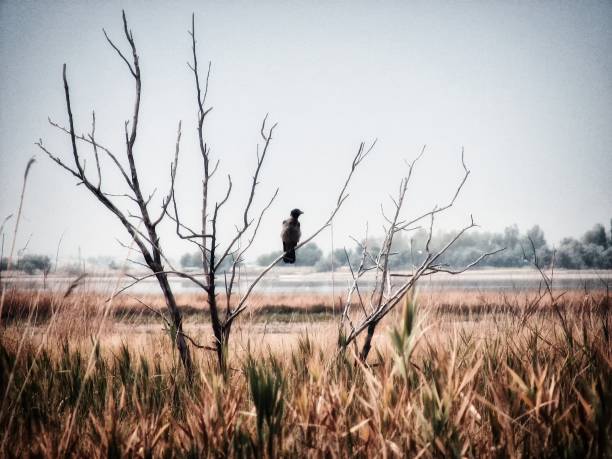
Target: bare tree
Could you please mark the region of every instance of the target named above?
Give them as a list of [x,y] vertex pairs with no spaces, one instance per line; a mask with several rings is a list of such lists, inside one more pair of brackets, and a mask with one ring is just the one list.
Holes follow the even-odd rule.
[[[154,192],[145,197],[140,184],[138,170],[136,164],[136,144],[141,98],[141,72],[134,37],[123,12],[123,31],[131,52],[128,58],[104,31],[107,41],[126,65],[132,77],[135,87],[135,99],[131,122],[124,122],[125,154],[129,168],[124,167],[118,156],[97,141],[95,129],[95,111],[92,115],[91,132],[86,135],[76,133],[66,72],[66,64],[63,65],[63,79],[67,113],[69,124],[67,128],[49,119],[50,124],[70,136],[71,143],[72,166],[46,148],[40,139],[37,144],[52,160],[72,175],[105,207],[118,218],[129,234],[133,243],[141,253],[144,259],[144,263],[137,262],[151,271],[150,277],[156,278],[164,296],[167,308],[171,318],[172,332],[182,362],[188,374],[192,374],[192,361],[183,328],[181,314],[171,288],[168,276],[175,275],[189,279],[198,285],[202,283],[191,275],[175,270],[165,256],[161,246],[158,234],[158,226],[165,218],[174,188],[174,178],[178,160],[181,131],[181,125],[179,121],[174,160],[171,166],[171,179],[170,190],[157,214],[153,216],[150,205]],[[123,178],[128,189],[128,193],[116,194],[110,193],[102,187],[103,177],[100,156],[105,154]],[[85,168],[85,162],[78,148],[82,143],[92,146],[96,169],[95,177],[91,178]],[[116,202],[125,198],[133,207],[121,206]],[[136,214],[131,211],[132,207],[137,209]]]
[[[257,146],[255,167],[246,200],[242,209],[242,217],[228,243],[222,247],[219,242],[218,226],[222,208],[227,203],[232,191],[232,180],[230,175],[227,176],[227,183],[222,199],[213,204],[209,198],[213,175],[218,170],[219,160],[212,164],[210,148],[206,141],[203,128],[205,119],[213,108],[206,106],[211,67],[209,62],[205,80],[201,78],[197,55],[194,17],[192,15],[192,26],[190,31],[193,61],[188,65],[194,76],[198,119],[198,142],[203,163],[201,224],[199,229],[189,226],[181,219],[173,186],[171,196],[172,208],[166,210],[166,214],[174,221],[176,232],[179,237],[196,245],[201,252],[204,282],[200,286],[206,293],[214,339],[213,348],[216,352],[220,370],[225,374],[227,366],[227,352],[232,325],[236,319],[248,306],[248,298],[259,281],[282,259],[282,255],[277,258],[256,277],[247,288],[244,295],[238,298],[235,292],[235,288],[239,275],[240,264],[244,261],[244,256],[255,240],[263,218],[278,194],[278,188],[256,213],[253,209],[261,172],[269,150],[276,124],[268,127],[267,114],[263,120],[260,130],[262,144]],[[330,224],[348,196],[347,188],[356,168],[371,150],[374,145],[367,149],[361,144],[353,160],[349,174],[341,189],[340,194],[327,220],[298,246],[296,250],[314,238]],[[176,167],[172,171],[172,182],[174,182]],[[223,296],[219,296],[219,287],[223,287]],[[237,303],[233,306],[232,298],[237,298]]]
[[[345,251],[353,281],[348,291],[340,322],[339,333],[339,343],[342,350],[352,343],[357,346],[357,338],[367,330],[359,355],[364,362],[369,354],[375,330],[380,321],[389,313],[420,278],[442,272],[450,274],[459,274],[474,266],[486,257],[502,250],[483,253],[465,267],[453,269],[442,263],[441,258],[461,237],[466,231],[477,226],[471,216],[469,224],[464,227],[448,242],[436,251],[431,248],[433,229],[436,215],[452,207],[460,193],[470,173],[465,164],[463,149],[461,155],[461,162],[464,172],[452,198],[447,204],[441,207],[436,206],[430,211],[409,220],[403,220],[401,216],[407,191],[415,165],[425,152],[424,146],[417,158],[408,164],[407,175],[400,180],[397,198],[391,198],[393,213],[389,218],[385,213],[381,204],[381,210],[386,223],[383,241],[377,254],[373,254],[368,247],[367,236],[363,242],[356,241],[361,248],[361,258],[357,267],[352,266],[347,252]],[[403,231],[412,231],[420,228],[417,224],[429,217],[428,237],[424,249],[425,257],[418,266],[414,266],[411,273],[391,273],[390,258],[398,254],[392,251],[394,236]],[[375,273],[374,285],[368,295],[359,287],[364,275],[371,271]],[[398,285],[394,285],[392,278],[401,279]],[[356,302],[352,301],[354,295],[358,296]]]

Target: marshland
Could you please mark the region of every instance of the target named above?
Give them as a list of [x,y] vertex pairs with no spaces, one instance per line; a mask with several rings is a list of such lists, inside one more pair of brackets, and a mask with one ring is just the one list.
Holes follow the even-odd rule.
[[[571,290],[544,295],[533,289],[503,293],[422,289],[404,300],[401,308],[385,319],[375,342],[376,351],[363,363],[353,348],[338,352],[338,319],[329,294],[262,294],[253,298],[253,312],[236,324],[226,375],[220,375],[213,350],[194,349],[194,375],[187,379],[172,344],[169,331],[157,318],[165,303],[159,295],[117,298],[109,307],[107,295],[94,292],[83,285],[56,291],[5,289],[3,299],[2,370],[4,453],[7,457],[29,456],[195,457],[212,456],[347,456],[496,457],[504,456],[605,457],[610,454],[611,402],[610,299],[604,283],[599,288]],[[202,342],[210,342],[210,318],[203,307],[195,307],[185,318],[185,333]],[[176,296],[182,310],[206,301],[195,294]]]
[[0,139],[0,457],[85,458],[315,457],[510,458],[612,458],[612,363],[610,286],[612,282],[611,94],[610,5],[596,2],[575,4],[537,3],[290,3],[273,1],[256,3],[179,2],[0,2]]

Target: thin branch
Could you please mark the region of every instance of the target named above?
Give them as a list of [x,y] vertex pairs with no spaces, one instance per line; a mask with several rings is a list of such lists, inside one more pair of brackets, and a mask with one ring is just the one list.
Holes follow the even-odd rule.
[[107,33],[105,29],[103,28],[103,32],[107,41],[117,53],[129,68],[131,74],[136,78],[136,74],[130,63],[125,56],[121,51],[110,38]]
[[55,162],[60,166],[78,179],[82,179],[81,178],[78,171],[76,171],[65,164],[61,159],[50,152],[43,144],[42,139],[38,139],[40,140],[34,144],[39,147],[43,152],[47,154],[47,156]]
[[494,255],[501,252],[505,250],[505,247],[499,249],[481,254],[478,258],[474,260],[464,267],[458,270],[454,270],[437,266],[432,266],[428,268],[429,272],[424,273],[423,275],[427,275],[435,273],[441,272],[449,274],[454,275],[460,274],[470,269],[478,264],[487,257]]
[[243,213],[243,224],[234,237],[227,246],[225,250],[217,262],[217,266],[219,266],[233,249],[233,248],[236,243],[248,229],[253,221],[249,219],[249,212],[254,199],[256,188],[258,184],[258,178],[270,144],[274,130],[277,125],[276,123],[269,129],[267,133],[265,131],[268,115],[266,114],[261,126],[260,133],[265,142],[261,155],[257,153],[257,162],[254,174],[252,180],[249,195]]
[[[250,238],[246,246],[239,253],[232,263],[232,271],[229,286],[226,279],[226,294],[227,300],[226,317],[228,317],[231,311],[230,306],[230,300],[236,274],[236,270],[238,263],[242,262],[243,256],[250,247],[254,241],[264,215],[277,197],[279,189],[277,188],[267,205],[261,211],[256,225]],[[218,266],[214,269],[218,269],[219,265]]]
[[132,196],[126,193],[121,193],[119,194],[104,192],[102,193],[104,196],[111,197],[120,197],[127,198],[134,202],[134,203],[138,203],[138,201]]
[[96,124],[95,111],[92,111],[92,128],[90,136],[92,143],[96,164],[97,171],[98,175],[98,183],[97,188],[100,189],[101,187],[102,180],[100,164],[97,146],[95,142],[95,130]]
[[414,219],[405,223],[397,229],[399,231],[405,229],[410,226],[419,221],[433,214],[437,214],[446,210],[453,206],[460,193],[464,186],[471,171],[467,169],[464,159],[464,150],[462,146],[461,155],[461,162],[464,174],[458,185],[452,198],[449,203],[444,206],[440,207],[435,207],[432,211],[425,213]]
[[[178,277],[185,278],[191,281],[201,288],[206,291],[207,287],[200,281],[192,275],[180,271],[172,270],[166,270],[164,271],[154,272],[137,278],[131,283],[124,287],[120,289],[112,296],[107,299],[108,302],[118,295],[132,287],[137,284],[143,281],[152,277],[157,276],[161,274],[170,274],[175,275]],[[200,273],[195,275],[201,275]]]
[[[133,185],[124,168],[119,161],[115,155],[106,147],[97,142],[90,134],[87,138],[83,135],[75,135],[75,139],[88,143],[97,149],[104,151],[107,155],[113,162],[119,170],[124,178],[130,189],[133,189]],[[47,118],[50,125],[60,130],[68,135],[71,135],[70,130],[53,121],[51,118]]]
[[179,155],[180,148],[181,130],[181,121],[179,121],[177,132],[177,137],[175,149],[175,153],[174,160],[170,166],[170,176],[171,180],[170,185],[170,189],[165,199],[163,200],[161,208],[161,212],[159,216],[152,224],[155,227],[161,222],[163,218],[167,213],[167,208],[171,201],[174,194],[175,181]]

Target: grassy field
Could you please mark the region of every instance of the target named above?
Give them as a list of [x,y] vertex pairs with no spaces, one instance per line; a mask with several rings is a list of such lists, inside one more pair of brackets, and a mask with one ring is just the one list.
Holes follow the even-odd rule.
[[[459,291],[425,292],[386,318],[377,332],[369,362],[361,364],[351,348],[344,354],[337,353],[338,309],[329,295],[294,295],[272,294],[257,296],[232,333],[229,375],[219,376],[213,352],[192,348],[197,369],[193,382],[187,380],[158,314],[163,312],[162,299],[154,295],[117,298],[109,309],[104,295],[88,292],[58,293],[6,290],[2,300],[0,350],[0,431],[3,457],[279,457],[612,457],[612,347],[610,343],[610,299],[606,291],[569,291],[554,304],[545,299],[536,304],[537,292],[481,293]],[[201,344],[211,344],[208,320],[201,296],[183,293],[177,299],[186,316],[186,332]]]

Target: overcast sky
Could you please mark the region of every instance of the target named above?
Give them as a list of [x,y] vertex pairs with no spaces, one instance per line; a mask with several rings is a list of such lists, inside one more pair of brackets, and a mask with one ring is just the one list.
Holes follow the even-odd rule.
[[[579,235],[598,221],[608,225],[612,212],[612,2],[195,2],[101,2],[1,1],[0,6],[0,220],[17,209],[24,168],[30,156],[37,155],[25,199],[18,249],[31,237],[28,252],[53,254],[63,232],[62,253],[67,257],[81,249],[84,256],[126,254],[115,239],[127,241],[127,233],[104,208],[33,145],[40,138],[60,156],[70,162],[70,139],[47,124],[47,116],[65,125],[67,121],[61,76],[62,63],[67,65],[77,132],[88,131],[92,108],[97,112],[97,139],[123,155],[123,122],[131,117],[134,89],[128,69],[104,40],[103,27],[122,49],[129,49],[122,35],[121,11],[124,7],[139,51],[143,79],[141,121],[135,157],[145,190],[166,193],[178,122],[184,123],[177,191],[182,216],[195,224],[199,216],[201,158],[197,148],[194,82],[187,65],[191,50],[187,31],[195,11],[200,62],[212,61],[209,103],[214,107],[205,127],[213,158],[220,158],[220,170],[213,182],[214,198],[224,192],[226,173],[231,173],[235,188],[219,229],[224,237],[232,236],[240,208],[246,200],[262,118],[267,112],[278,128],[262,172],[255,205],[258,210],[279,186],[279,195],[268,214],[250,256],[280,249],[280,223],[294,206],[303,209],[302,229],[306,235],[328,216],[359,142],[379,141],[350,186],[350,197],[334,224],[335,246],[351,245],[348,235],[362,236],[368,221],[370,234],[381,233],[380,203],[388,207],[406,167],[404,160],[414,158],[425,143],[428,147],[407,195],[406,217],[447,202],[461,176],[460,152],[463,145],[471,176],[455,208],[436,223],[439,229],[457,228],[468,222],[470,212],[484,230],[498,231],[515,222],[523,230],[538,222],[552,244],[569,235]],[[161,234],[167,252],[176,257],[188,249],[167,226]],[[107,163],[102,181],[108,192],[122,192],[120,180]],[[91,175],[95,170],[91,150],[81,147]],[[332,237],[326,231],[315,241],[328,250]]]

